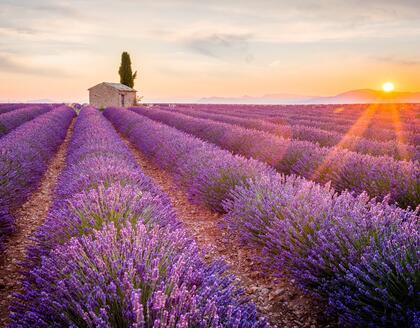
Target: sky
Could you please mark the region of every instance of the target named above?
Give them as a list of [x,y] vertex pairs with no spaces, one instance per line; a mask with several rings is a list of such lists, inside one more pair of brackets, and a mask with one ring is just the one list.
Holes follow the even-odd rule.
[[260,0],[256,1],[244,0],[99,0],[84,1],[38,0],[0,0],[0,102],[41,100],[87,102],[88,88],[103,81],[119,82],[118,69],[121,51],[128,51],[138,75],[135,87],[146,101],[187,101],[210,96],[235,97],[244,95],[289,94],[312,96],[327,96],[354,89],[368,88],[379,89],[385,81],[393,81],[398,91],[420,91],[420,0],[393,1],[387,0]]

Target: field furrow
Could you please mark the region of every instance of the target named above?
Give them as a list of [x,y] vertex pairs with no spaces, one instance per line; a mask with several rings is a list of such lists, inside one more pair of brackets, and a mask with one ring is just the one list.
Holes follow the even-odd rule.
[[75,114],[73,110],[67,107],[63,106],[40,116],[33,120],[24,124],[6,136],[0,139],[0,250],[5,238],[10,234],[15,231],[15,221],[13,213],[25,202],[34,190],[38,187],[42,177],[48,166],[49,161],[54,155],[64,139],[68,128]]
[[50,161],[38,188],[32,194],[26,202],[13,213],[15,220],[15,228],[16,232],[8,238],[4,246],[5,250],[0,261],[0,326],[4,327],[7,323],[9,315],[9,308],[12,298],[12,294],[21,290],[22,271],[24,270],[22,264],[26,257],[26,253],[27,249],[31,243],[31,236],[44,221],[49,208],[53,201],[52,197],[57,183],[57,179],[64,166],[68,144],[71,137],[75,121],[74,118],[63,142],[54,156]]

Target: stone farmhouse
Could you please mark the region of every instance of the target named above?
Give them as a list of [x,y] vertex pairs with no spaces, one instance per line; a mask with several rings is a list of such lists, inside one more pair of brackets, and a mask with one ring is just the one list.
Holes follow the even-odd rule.
[[89,104],[98,108],[113,107],[128,107],[136,105],[136,90],[129,87],[123,84],[119,83],[102,82],[88,89],[89,93]]

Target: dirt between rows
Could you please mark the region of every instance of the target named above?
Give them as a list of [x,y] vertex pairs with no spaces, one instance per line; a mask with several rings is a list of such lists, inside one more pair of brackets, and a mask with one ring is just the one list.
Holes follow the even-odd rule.
[[188,199],[186,192],[174,183],[172,177],[166,172],[160,169],[123,136],[121,136],[134,155],[138,163],[146,174],[169,196],[178,218],[195,238],[201,248],[206,250],[206,260],[221,258],[230,266],[229,271],[237,276],[241,286],[255,303],[258,309],[271,323],[281,327],[289,328],[302,327],[336,327],[337,325],[328,321],[325,317],[325,308],[323,304],[307,295],[302,290],[298,288],[293,280],[275,277],[271,274],[259,263],[255,260],[258,256],[257,250],[248,248],[241,245],[227,231],[220,227],[219,223],[222,219],[222,215],[214,212],[202,206],[192,204]]
[[54,157],[50,161],[48,167],[41,181],[39,188],[33,192],[29,199],[14,213],[16,232],[11,235],[6,241],[5,246],[5,250],[0,259],[0,327],[6,327],[9,317],[9,308],[12,298],[12,294],[21,290],[22,269],[21,262],[25,259],[27,247],[31,244],[30,236],[45,220],[49,208],[52,202],[52,198],[59,174],[64,167],[68,144],[71,136],[76,119],[73,119],[65,138]]

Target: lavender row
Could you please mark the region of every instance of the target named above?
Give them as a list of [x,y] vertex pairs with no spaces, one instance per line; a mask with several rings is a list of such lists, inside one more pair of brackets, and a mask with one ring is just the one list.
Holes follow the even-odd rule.
[[[312,126],[327,131],[333,131],[351,136],[361,137],[375,141],[382,142],[394,141],[405,144],[414,145],[419,145],[420,141],[420,135],[418,131],[408,129],[407,126],[398,121],[396,121],[386,128],[381,126],[375,119],[355,121],[353,124],[341,125],[337,124],[334,120],[328,121],[323,121],[315,117],[309,119],[301,118],[287,119],[291,124],[296,125]],[[269,121],[276,124],[285,122],[283,118],[273,118],[268,120]]]
[[341,324],[346,327],[418,327],[420,323],[419,278],[420,263],[419,259],[420,235],[419,211],[404,210],[388,204],[387,199],[379,203],[369,199],[367,194],[356,195],[346,192],[337,195],[333,190],[293,176],[277,176],[254,181],[245,186],[238,186],[232,193],[230,199],[224,202],[224,207],[227,212],[226,224],[231,231],[237,234],[247,246],[262,247],[262,260],[271,269],[296,280],[298,284],[314,295],[326,299],[331,313],[338,313]]
[[[165,216],[159,220],[162,225],[164,221],[172,225],[176,225],[176,219],[170,208],[169,200],[140,169],[129,150],[119,137],[114,129],[98,111],[91,107],[84,107],[80,113],[76,122],[68,147],[65,167],[58,178],[58,182],[54,194],[54,202],[45,222],[36,234],[36,241],[35,246],[29,249],[29,268],[38,265],[41,257],[47,255],[55,246],[66,242],[73,237],[84,234],[89,234],[92,230],[100,228],[105,222],[93,220],[102,220],[101,216],[91,217],[87,211],[84,219],[77,212],[77,208],[85,202],[89,209],[89,202],[98,197],[97,206],[101,209],[110,211],[114,210],[114,206],[120,202],[118,195],[126,194],[121,213],[130,208],[132,203],[141,205],[141,200],[154,201],[158,212],[166,212]],[[113,220],[126,219],[116,214]],[[150,220],[157,219],[158,215],[151,215]],[[137,212],[141,213],[144,207],[140,206]],[[105,198],[109,197],[107,202],[103,202]],[[105,194],[110,190],[109,196]],[[63,221],[63,216],[68,218]],[[111,192],[115,189],[115,193]]]
[[[420,118],[420,104],[362,104],[358,105],[340,104],[330,105],[326,104],[316,105],[252,105],[236,104],[232,105],[222,104],[177,104],[176,107],[191,108],[197,109],[200,107],[205,107],[215,111],[224,112],[259,113],[270,116],[287,115],[290,117],[298,117],[307,116],[310,118],[318,117],[323,119],[336,118],[348,120],[356,120],[371,108],[375,109],[374,113],[375,117],[386,123],[392,123],[394,120],[394,113],[397,112],[403,123],[412,124],[411,120]],[[174,104],[159,104],[157,105],[170,107]]]
[[255,307],[246,300],[234,282],[234,277],[227,275],[225,265],[219,261],[207,264],[202,261],[197,245],[186,233],[177,220],[168,199],[138,167],[130,152],[107,120],[94,108],[83,108],[77,121],[69,147],[66,167],[60,176],[56,191],[54,204],[45,223],[35,236],[35,246],[30,249],[28,263],[30,270],[24,283],[24,292],[17,296],[12,309],[12,327],[82,327],[267,327],[266,322],[257,320]]
[[66,131],[74,115],[74,111],[67,107],[63,106],[43,115],[21,126],[7,135],[0,139],[0,245],[6,235],[14,231],[14,223],[13,212],[26,201],[30,194],[37,188],[50,160],[53,156],[66,135]]
[[194,110],[177,110],[176,108],[172,110],[189,116],[217,121],[224,123],[233,124],[270,133],[288,139],[292,139],[308,141],[316,143],[323,147],[331,147],[335,146],[364,154],[376,156],[390,156],[400,160],[420,160],[420,147],[396,142],[397,141],[379,142],[359,137],[349,135],[345,135],[338,133],[300,125],[287,125],[275,124],[259,119],[253,119],[237,117],[221,114],[215,114]]
[[28,105],[20,104],[0,104],[0,114],[2,114],[7,113],[19,108],[22,108]]
[[[186,107],[182,105],[174,105],[169,107],[163,106],[163,108],[184,112],[188,114],[193,113],[197,115],[202,115],[204,114],[218,116],[223,115],[223,119],[230,120],[239,120],[237,124],[244,124],[243,120],[247,120],[247,124],[255,125],[256,120],[260,124],[267,125],[269,130],[275,131],[281,135],[291,137],[295,139],[313,141],[317,142],[322,146],[333,146],[341,143],[340,147],[353,149],[359,152],[370,152],[375,155],[390,155],[399,158],[404,157],[403,153],[413,153],[418,152],[418,145],[420,141],[420,137],[419,133],[407,132],[404,126],[399,123],[393,123],[392,129],[378,129],[377,125],[381,123],[372,118],[369,123],[359,121],[351,126],[339,127],[335,119],[329,123],[319,117],[314,116],[312,119],[304,119],[298,114],[292,118],[283,119],[279,118],[270,119],[265,113],[260,113],[226,110],[212,110],[206,106],[194,106]],[[374,136],[374,138],[363,136],[367,133]],[[380,141],[375,140],[378,136]],[[380,140],[385,138],[385,142]],[[380,137],[383,134],[384,138]]]
[[376,124],[372,127],[389,130],[394,128],[395,120],[398,119],[404,128],[412,132],[418,132],[419,130],[415,123],[416,120],[414,112],[408,112],[406,116],[403,117],[401,112],[397,106],[390,107],[382,105],[371,105],[354,115],[348,116],[346,113],[348,108],[339,106],[334,108],[334,112],[322,113],[315,111],[303,112],[300,107],[295,107],[293,111],[285,111],[281,110],[270,113],[271,112],[263,110],[253,111],[238,111],[238,113],[245,114],[243,113],[259,115],[269,118],[286,118],[292,121],[295,120],[307,120],[312,121],[316,119],[325,122],[333,123],[347,128],[353,125],[360,120],[370,122]]
[[238,156],[170,127],[122,109],[109,108],[103,113],[120,132],[124,133],[136,147],[163,169],[171,173],[178,184],[186,189],[192,201],[201,203],[213,209],[226,211],[225,222],[230,231],[248,245],[262,248],[262,259],[275,274],[287,274],[316,297],[326,300],[332,313],[338,314],[343,326],[398,327],[415,327],[419,324],[420,312],[418,301],[419,291],[418,286],[420,231],[418,211],[405,210],[386,203],[373,201],[364,193],[357,196],[347,192],[338,194],[328,186],[323,186],[299,177],[280,175],[261,163]]
[[30,106],[33,104],[25,103],[0,103],[0,111],[5,110],[12,110],[25,107],[26,106]]
[[[348,115],[349,108],[345,105],[331,106],[325,105],[327,109],[321,110],[310,107],[305,109],[306,106],[281,106],[274,110],[270,110],[269,106],[249,106],[237,105],[231,106],[215,105],[189,105],[190,109],[204,109],[219,113],[235,113],[244,116],[251,116],[276,120],[283,120],[287,119],[291,122],[300,121],[312,121],[332,123],[342,128],[348,129],[357,122],[364,121],[371,124],[371,129],[388,131],[393,130],[398,122],[403,128],[404,132],[408,131],[417,135],[419,131],[418,122],[419,108],[412,108],[407,110],[403,110],[403,105],[387,104],[371,104],[353,114]],[[176,105],[179,107],[187,107],[182,105]]]
[[332,106],[324,105],[319,109],[312,106],[289,105],[275,106],[275,109],[270,109],[270,106],[230,105],[207,105],[185,104],[160,104],[161,107],[174,107],[182,109],[199,110],[204,110],[209,112],[218,114],[222,113],[239,115],[243,117],[250,117],[270,119],[286,120],[291,123],[301,121],[326,122],[333,123],[342,128],[348,128],[361,121],[367,123],[371,123],[371,128],[390,131],[395,128],[396,123],[400,124],[404,130],[413,133],[419,133],[418,121],[420,117],[420,106],[405,108],[403,104],[395,105],[373,104],[365,106],[359,110],[354,112],[348,112],[352,109],[347,105],[336,105]]
[[[355,115],[347,116],[347,108],[343,106],[334,107],[334,111],[330,111],[326,114],[311,111],[303,114],[299,107],[294,111],[286,112],[278,111],[270,115],[273,118],[287,118],[291,120],[302,119],[312,121],[316,119],[327,122],[336,124],[348,128],[352,126],[357,122],[364,121],[367,123],[371,123],[373,128],[377,128],[385,130],[393,130],[397,119],[405,130],[415,133],[419,133],[419,128],[416,124],[416,113],[413,111],[401,111],[398,105],[383,105],[371,104]],[[259,111],[264,116],[268,114],[264,111]]]
[[187,188],[190,200],[195,203],[201,203],[215,211],[223,212],[222,202],[227,198],[231,190],[238,184],[244,183],[249,179],[262,177],[268,172],[275,173],[274,169],[259,161],[232,154],[227,151],[222,150],[217,146],[198,139],[188,134],[129,111],[115,108],[107,108],[104,114],[114,125],[118,131],[125,134],[132,143],[145,154],[153,159],[162,169],[170,171],[175,178],[176,182]]
[[[420,136],[418,132],[418,121],[414,116],[406,119],[411,123],[403,123],[398,111],[394,113],[392,122],[384,125],[381,121],[383,117],[377,117],[369,110],[365,113],[361,113],[357,119],[349,121],[345,124],[340,124],[339,118],[326,119],[321,115],[314,113],[310,115],[305,115],[299,113],[300,107],[295,108],[297,113],[289,114],[280,112],[276,115],[268,115],[265,111],[257,112],[253,110],[241,110],[242,106],[229,106],[189,105],[187,108],[217,114],[223,113],[230,116],[248,118],[259,119],[276,124],[287,125],[299,125],[317,128],[328,131],[332,131],[353,136],[356,136],[383,142],[396,140],[401,143],[416,145],[420,144]],[[176,108],[181,107],[187,107],[184,105],[176,105]]]
[[286,139],[267,133],[224,123],[190,117],[182,114],[155,109],[137,108],[130,109],[137,113],[170,125],[216,144],[234,153],[260,160],[270,165],[280,172],[287,174],[296,174],[315,181],[323,183],[331,182],[334,188],[340,191],[347,189],[359,193],[366,191],[370,196],[382,199],[390,193],[391,201],[396,202],[403,207],[411,206],[416,207],[420,202],[420,163],[400,161],[385,156],[377,157],[355,153],[344,149],[320,147],[310,142]]
[[[319,118],[292,118],[294,119],[280,117],[274,118],[267,118],[259,116],[258,118],[271,123],[284,125],[285,124],[305,126],[316,128],[326,131],[332,131],[354,137],[363,137],[363,138],[379,142],[384,142],[395,141],[402,144],[413,145],[419,145],[420,141],[420,136],[418,132],[406,130],[404,126],[398,122],[389,128],[381,128],[375,120],[367,121],[358,121],[351,125],[340,125],[333,121],[324,121]],[[242,113],[232,114],[232,115],[244,117]]]
[[33,119],[42,114],[49,112],[52,108],[49,106],[28,106],[23,108],[19,109],[0,115],[0,137],[5,135],[22,124]]

